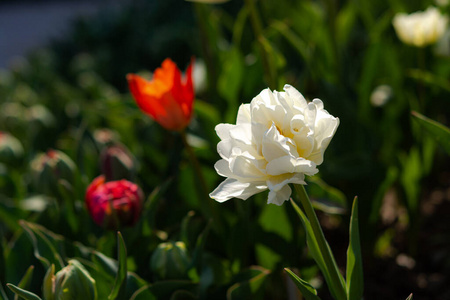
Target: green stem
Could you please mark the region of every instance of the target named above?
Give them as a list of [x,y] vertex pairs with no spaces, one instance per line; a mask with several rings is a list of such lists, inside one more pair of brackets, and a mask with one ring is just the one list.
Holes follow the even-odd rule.
[[340,275],[337,270],[333,266],[333,259],[331,251],[327,243],[319,222],[311,202],[309,198],[303,185],[293,184],[299,199],[307,217],[308,218],[315,236],[321,253],[330,275],[331,279],[336,287],[339,289],[335,291],[337,299],[347,299],[346,291],[344,287],[341,282]]
[[[425,88],[422,80],[419,80],[418,85],[418,111],[422,113],[425,113]],[[425,48],[418,48],[418,69],[425,72],[427,70],[426,65],[426,57]]]
[[266,47],[270,47],[269,42],[265,38],[263,34],[263,29],[261,20],[257,11],[253,0],[246,0],[245,3],[250,14],[250,17],[254,33],[258,42],[260,49],[262,58],[263,66],[265,72],[266,78],[267,83],[271,89],[277,89],[277,79],[275,66],[271,63],[271,59],[267,51]]
[[194,169],[195,176],[197,180],[197,184],[200,201],[200,206],[204,212],[206,219],[211,215],[214,221],[212,224],[216,230],[221,231],[221,227],[219,224],[220,221],[218,213],[215,206],[213,206],[213,200],[209,196],[207,185],[200,165],[198,160],[192,148],[187,141],[186,131],[185,133],[184,129],[181,133],[182,140]]

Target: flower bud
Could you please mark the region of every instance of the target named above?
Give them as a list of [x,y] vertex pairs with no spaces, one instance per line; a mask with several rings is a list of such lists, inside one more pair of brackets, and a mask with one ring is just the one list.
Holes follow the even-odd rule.
[[70,260],[68,265],[54,275],[54,265],[48,270],[44,280],[43,291],[46,300],[70,300],[74,299],[93,300],[97,299],[96,283],[87,270],[76,260]]
[[187,277],[187,272],[189,265],[190,261],[185,244],[180,241],[175,242],[170,242],[159,244],[153,254],[151,258],[150,266],[152,271],[161,279],[182,279]]
[[123,179],[131,180],[135,172],[135,166],[133,158],[129,151],[123,146],[115,144],[104,148],[100,156],[101,166],[101,171],[105,176],[107,181]]
[[18,161],[23,155],[23,148],[19,140],[17,139],[13,136],[8,133],[4,132],[0,132],[0,162],[7,163],[13,163]]
[[115,143],[119,138],[117,133],[107,128],[102,128],[100,129],[96,129],[93,133],[94,140],[95,140],[99,148],[102,148],[106,146],[109,146]]
[[85,199],[88,210],[95,223],[107,229],[116,230],[123,226],[131,226],[135,224],[139,218],[142,209],[143,201],[143,193],[139,186],[127,180],[122,180],[105,182],[105,176],[101,175],[93,180],[87,189]]
[[55,118],[48,108],[42,105],[38,104],[37,104],[28,108],[26,112],[26,117],[28,121],[29,122],[35,126],[41,126],[45,128],[49,128],[53,126],[56,122]]
[[73,182],[75,167],[76,169],[75,163],[65,154],[60,151],[51,149],[44,153],[38,154],[31,163],[32,174],[35,186],[38,191],[47,194],[53,194],[57,193],[58,187],[58,181],[63,180],[67,181],[69,183]]

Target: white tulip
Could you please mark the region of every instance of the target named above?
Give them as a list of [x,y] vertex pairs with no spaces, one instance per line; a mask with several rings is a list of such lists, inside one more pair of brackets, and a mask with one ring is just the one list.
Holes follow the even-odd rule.
[[308,103],[299,91],[289,85],[284,85],[285,92],[272,91],[265,89],[248,104],[242,104],[238,111],[236,125],[228,124],[218,124],[215,129],[221,140],[216,147],[222,159],[215,164],[215,168],[219,175],[227,177],[209,196],[219,202],[223,202],[235,197],[245,200],[256,193],[269,189],[268,202],[280,205],[290,197],[291,189],[288,184],[306,184],[304,180],[305,175],[315,175],[318,171],[317,166],[323,162],[323,155],[339,124],[339,119],[332,116],[324,109],[322,101],[317,98]]
[[396,14],[393,20],[393,26],[400,40],[406,44],[418,47],[423,47],[427,45],[435,43],[444,33],[447,27],[448,17],[441,14],[437,8],[433,7],[429,7],[426,11],[422,12],[423,11],[416,12],[408,15],[404,13],[400,13]]

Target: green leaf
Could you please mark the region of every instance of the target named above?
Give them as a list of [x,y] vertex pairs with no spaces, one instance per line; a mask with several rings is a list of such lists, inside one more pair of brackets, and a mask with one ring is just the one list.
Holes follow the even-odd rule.
[[1,281],[0,282],[0,299],[3,300],[9,300],[9,299],[6,294],[3,288],[3,285]]
[[317,291],[310,284],[299,277],[292,271],[288,268],[284,268],[284,269],[300,291],[303,296],[306,300],[320,300],[320,299],[317,295]]
[[175,292],[174,292],[171,297],[170,300],[194,300],[198,298],[192,293],[188,291],[184,290],[179,290]]
[[431,119],[417,112],[413,111],[412,114],[415,118],[414,119],[424,128],[437,140],[439,144],[443,146],[448,155],[450,152],[450,129],[442,124]]
[[134,292],[130,298],[130,300],[152,300],[156,299],[153,295],[149,290],[150,285],[147,285],[143,286]]
[[405,299],[408,300],[412,300],[413,298],[413,294],[412,293]]
[[[34,270],[34,266],[32,264],[27,270],[18,285],[18,287],[25,290],[29,284],[30,281]],[[14,300],[18,300],[18,296],[16,293],[16,297],[15,295]]]
[[357,18],[356,13],[357,7],[358,6],[351,2],[348,2],[347,5],[342,8],[337,15],[336,20],[336,39],[340,46],[343,47],[346,45],[349,39],[351,31],[356,27],[354,25]]
[[133,300],[156,300],[157,298],[150,292],[149,287],[150,285],[145,280],[141,278],[136,274],[132,272],[128,272],[126,282],[127,280],[126,287],[126,295],[125,299]]
[[53,283],[55,272],[55,266],[52,264],[50,268],[47,271],[44,278],[43,283],[43,295],[45,300],[54,300],[53,289]]
[[427,84],[431,86],[436,86],[440,88],[445,89],[448,93],[450,90],[450,81],[443,77],[438,76],[434,74],[431,72],[419,69],[411,69],[406,72],[409,77],[421,82]]
[[311,197],[312,203],[315,208],[330,214],[342,214],[346,211],[347,207],[347,200],[344,194],[339,190],[329,185],[320,178],[316,176],[312,176],[308,181],[308,191]]
[[187,280],[167,280],[165,281],[160,281],[156,282],[149,287],[150,292],[155,295],[157,299],[169,299],[172,294],[178,290],[184,290],[193,291],[196,289],[197,285]]
[[153,190],[145,202],[141,219],[147,221],[142,223],[143,228],[142,231],[144,235],[150,235],[154,228],[156,227],[155,223],[157,208],[159,201],[166,191],[170,188],[174,178],[169,178]]
[[110,295],[109,294],[108,299],[124,299],[123,296],[126,290],[126,286],[127,266],[127,253],[126,246],[121,233],[117,231],[117,239],[119,260],[119,267],[118,269],[115,283]]
[[46,268],[48,268],[53,264],[59,268],[64,268],[64,261],[59,253],[58,249],[63,248],[64,237],[56,234],[37,224],[36,224],[22,220],[20,220],[19,223],[23,228],[27,234],[33,245],[34,251],[34,256],[43,263]]
[[422,166],[421,159],[419,151],[417,147],[411,147],[409,155],[405,155],[401,157],[402,169],[402,173],[400,177],[400,180],[404,188],[406,195],[406,197],[409,213],[416,214],[418,209],[419,203],[420,185],[420,181],[423,175],[422,170]]
[[352,213],[350,223],[349,245],[347,253],[347,267],[346,272],[347,288],[348,300],[361,300],[363,293],[363,273],[361,251],[360,244],[358,214],[358,200],[356,196],[353,203]]
[[[307,217],[303,212],[293,200],[290,201],[299,216],[302,222],[305,229],[307,240],[307,244],[310,252],[313,258],[318,265],[323,275],[331,293],[337,299],[335,291],[339,290],[339,287],[336,287],[335,284],[330,275],[330,273],[322,255],[316,238],[310,223]],[[331,253],[331,249],[326,241],[327,249],[330,253],[332,260],[333,267],[339,276],[341,286],[345,286],[345,282],[343,278],[338,269],[337,264],[332,254]]]
[[10,284],[8,283],[7,285],[9,289],[10,289],[17,295],[21,297],[26,300],[42,300],[40,297],[33,293],[20,288],[12,284]]
[[218,80],[218,90],[221,96],[226,100],[228,105],[226,115],[226,121],[235,119],[236,113],[240,102],[238,96],[241,89],[243,80],[244,68],[244,59],[242,54],[238,48],[233,47],[222,58],[224,62],[222,71]]
[[263,299],[264,285],[265,280],[270,272],[270,271],[260,267],[252,267],[251,269],[247,270],[246,274],[250,275],[251,277],[235,284],[230,287],[227,292],[227,300],[252,299]]
[[118,271],[118,265],[117,261],[113,259],[108,257],[102,253],[97,251],[93,251],[92,254],[92,258],[91,258],[94,263],[99,266],[99,271],[101,271],[105,276],[113,278],[117,276],[116,275]]
[[199,274],[200,273],[201,273],[202,266],[201,265],[201,260],[204,247],[206,243],[207,236],[208,236],[211,225],[211,221],[209,221],[204,229],[197,239],[195,249],[193,252],[192,260],[190,265],[188,268],[188,270],[195,266]]

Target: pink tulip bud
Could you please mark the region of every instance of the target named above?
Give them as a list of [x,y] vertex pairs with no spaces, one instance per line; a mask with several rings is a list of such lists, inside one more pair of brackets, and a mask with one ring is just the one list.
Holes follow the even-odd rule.
[[101,175],[93,180],[87,189],[85,199],[88,210],[95,223],[107,229],[115,230],[125,226],[131,226],[135,224],[139,218],[142,208],[144,195],[139,186],[126,180],[122,180],[105,182],[105,176]]

